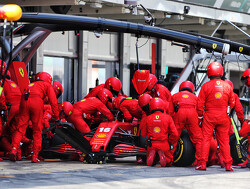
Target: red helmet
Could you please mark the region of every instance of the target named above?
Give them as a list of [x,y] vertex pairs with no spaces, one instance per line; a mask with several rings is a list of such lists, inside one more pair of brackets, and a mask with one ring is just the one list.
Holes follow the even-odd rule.
[[223,71],[224,73],[222,65],[218,62],[213,62],[209,64],[207,68],[207,74],[209,78],[212,77],[222,77],[223,75]]
[[138,100],[139,106],[142,107],[143,107],[149,104],[149,103],[152,98],[149,94],[145,93],[141,95],[140,96]]
[[74,109],[72,104],[69,102],[65,101],[59,105],[59,109],[61,113],[62,110],[65,114],[65,115],[70,116],[72,114],[73,110]]
[[150,73],[149,78],[148,91],[151,91],[157,82],[157,79],[155,75],[151,74]]
[[112,102],[113,95],[112,94],[108,89],[102,88],[104,89],[100,90],[97,94],[97,97],[106,105],[108,101],[111,102]]
[[112,94],[116,95],[117,96],[121,89],[121,83],[119,79],[115,77],[111,77],[107,79],[105,83],[105,86],[104,87],[112,92]]
[[184,81],[180,84],[179,88],[179,91],[182,91],[187,90],[192,93],[194,93],[194,86],[192,82],[190,81]]
[[123,96],[118,96],[120,97],[116,97],[113,101],[112,104],[113,102],[113,108],[119,110],[121,102],[124,101],[122,100],[127,98]]
[[225,78],[225,82],[227,82],[232,88],[233,90],[233,84],[230,80],[226,79]]
[[55,92],[57,98],[58,98],[62,95],[63,91],[63,88],[60,82],[56,81],[53,81],[52,85]]
[[245,70],[242,75],[241,80],[244,81],[246,82],[244,83],[248,86],[250,86],[250,68],[246,70]]
[[52,78],[50,74],[46,72],[38,72],[36,75],[36,81],[43,81],[47,82],[51,84],[52,80]]
[[149,109],[152,114],[152,111],[158,111],[156,110],[163,111],[164,111],[164,101],[162,99],[158,98],[152,98],[150,101],[149,105]]

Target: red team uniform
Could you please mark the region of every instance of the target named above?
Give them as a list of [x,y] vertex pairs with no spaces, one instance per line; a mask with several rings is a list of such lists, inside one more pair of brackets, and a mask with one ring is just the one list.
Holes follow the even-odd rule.
[[229,137],[228,133],[230,124],[229,119],[227,112],[227,106],[234,107],[235,102],[232,89],[230,85],[224,81],[219,78],[223,76],[223,68],[219,62],[213,62],[209,64],[207,71],[208,76],[211,80],[204,84],[201,88],[198,98],[198,104],[197,109],[199,118],[203,116],[202,128],[203,138],[202,149],[202,153],[201,160],[199,164],[196,168],[196,170],[206,170],[206,163],[208,160],[209,151],[211,139],[213,135],[213,131],[215,130],[216,138],[218,142],[219,146],[220,153],[226,165],[226,171],[233,171],[232,166],[232,158],[230,154]]
[[[201,129],[198,124],[198,116],[196,108],[197,108],[197,96],[193,94],[194,90],[194,85],[189,81],[185,81],[183,82],[182,82],[179,88],[179,92],[173,95],[172,98],[172,103],[176,108],[175,107],[176,111],[177,112],[173,113],[173,119],[178,132],[178,138],[177,136],[178,140],[180,136],[183,129],[187,129],[188,131],[189,136],[196,149],[196,153],[195,156],[197,161],[200,161],[201,157],[202,139],[202,133]],[[177,142],[174,145],[174,149],[176,148]]]
[[155,98],[150,101],[150,107],[151,115],[149,115],[146,119],[146,121],[142,123],[141,128],[141,133],[142,137],[148,136],[151,140],[151,144],[152,145],[148,144],[147,151],[147,165],[150,166],[154,164],[156,152],[158,153],[160,159],[160,163],[162,167],[169,166],[172,164],[173,157],[171,152],[170,149],[170,144],[174,144],[176,142],[178,134],[172,118],[164,112],[164,106],[161,99],[157,98]]

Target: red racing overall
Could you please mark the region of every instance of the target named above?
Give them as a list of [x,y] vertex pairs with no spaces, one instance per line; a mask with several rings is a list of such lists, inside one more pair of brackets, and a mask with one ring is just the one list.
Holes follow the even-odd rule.
[[141,119],[142,117],[142,110],[139,105],[138,102],[138,100],[134,99],[125,99],[125,101],[124,99],[120,105],[120,109],[123,113],[125,121],[130,122],[132,121],[134,117],[138,119]]
[[[182,131],[184,128],[188,130],[188,135],[189,133],[190,138],[196,149],[196,153],[195,156],[198,161],[201,159],[202,138],[203,138],[201,129],[198,124],[198,116],[196,108],[197,106],[197,96],[196,96],[192,93],[186,90],[173,94],[172,99],[172,104],[174,105],[179,104],[179,108],[177,112],[175,112],[173,118],[176,128],[178,132],[177,141],[178,141]],[[174,144],[174,150],[176,147],[177,143]]]
[[147,117],[146,120],[141,123],[141,133],[142,137],[150,136],[152,139],[152,145],[151,147],[147,146],[147,155],[148,157],[148,153],[152,150],[159,151],[159,150],[163,151],[166,157],[167,163],[168,164],[172,163],[173,158],[172,154],[170,151],[169,144],[173,144],[176,142],[178,134],[172,118],[168,115],[165,113],[159,112],[155,112]]
[[28,100],[25,100],[23,95],[20,106],[19,119],[18,130],[14,135],[12,144],[12,148],[14,149],[18,148],[19,145],[23,135],[25,134],[28,123],[30,119],[32,123],[33,137],[33,154],[34,156],[38,156],[39,151],[41,150],[42,138],[41,132],[43,127],[43,104],[44,100],[48,95],[50,104],[51,104],[52,110],[56,120],[59,119],[59,113],[57,99],[54,91],[52,87],[49,83],[42,81],[37,81],[30,84],[29,85],[30,94]]
[[107,117],[109,121],[115,120],[114,119],[113,115],[110,111],[98,98],[94,97],[90,97],[82,100],[78,102],[73,105],[74,109],[72,113],[67,119],[68,122],[73,123],[73,124],[78,131],[82,133],[85,133],[90,131],[90,129],[87,123],[84,121],[83,117],[83,113],[92,115],[97,113],[98,111],[102,113],[103,115]]
[[[166,113],[170,114],[169,113],[169,109],[174,109],[171,106],[172,106],[170,102],[171,102],[171,94],[170,92],[164,85],[160,84],[156,84],[155,89],[153,89],[149,92],[147,93],[149,94],[153,97],[152,98],[158,97],[162,99],[165,102],[166,108],[165,107]],[[170,105],[170,108],[169,106]]]
[[198,116],[203,116],[202,129],[203,137],[201,162],[204,163],[208,161],[209,150],[210,146],[211,139],[213,135],[213,131],[215,130],[216,138],[218,142],[220,148],[219,149],[223,159],[226,164],[232,164],[232,158],[230,154],[229,137],[228,132],[230,124],[229,119],[227,113],[227,106],[234,107],[235,101],[232,89],[230,85],[224,81],[215,77],[203,85],[199,94],[198,99],[198,106],[197,108],[198,112]]

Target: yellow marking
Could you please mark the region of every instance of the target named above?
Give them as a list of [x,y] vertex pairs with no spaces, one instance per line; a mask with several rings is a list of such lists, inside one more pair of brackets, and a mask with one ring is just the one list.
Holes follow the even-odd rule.
[[243,51],[243,47],[239,47],[239,52],[242,52]]
[[0,96],[2,94],[3,88],[4,87],[0,87]]
[[216,49],[217,45],[218,44],[213,44],[212,47],[214,49]]
[[180,137],[179,141],[181,145],[181,149],[180,154],[178,157],[174,162],[175,163],[179,161],[182,156],[183,152],[183,141]]
[[16,176],[0,176],[0,177],[7,178],[14,178]]

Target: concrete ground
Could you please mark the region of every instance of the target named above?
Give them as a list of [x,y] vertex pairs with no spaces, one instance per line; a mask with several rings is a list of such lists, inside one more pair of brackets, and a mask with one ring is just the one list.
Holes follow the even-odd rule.
[[159,189],[164,188],[186,189],[207,188],[211,189],[224,188],[250,188],[250,169],[237,167],[234,172],[227,172],[219,166],[213,166],[208,168],[207,171],[195,171],[193,167],[172,167],[162,168],[157,165],[154,167],[150,167],[134,164],[135,158],[133,157],[120,159],[106,164],[84,164],[81,162],[53,160],[46,160],[38,164],[31,163],[26,160],[13,163],[7,160],[0,162],[0,189],[11,188],[46,188],[53,189],[58,188],[62,189],[87,188],[89,189],[94,188],[102,189],[107,188],[120,188],[137,188],[150,189],[155,188]]

